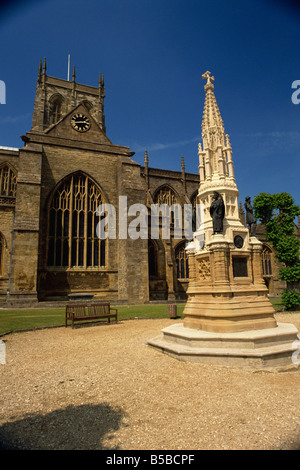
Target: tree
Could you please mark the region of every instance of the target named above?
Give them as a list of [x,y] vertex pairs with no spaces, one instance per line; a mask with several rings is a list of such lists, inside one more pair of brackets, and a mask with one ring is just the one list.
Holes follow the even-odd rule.
[[295,204],[294,200],[290,194],[284,192],[275,194],[261,193],[253,199],[253,205],[256,218],[262,222],[266,228],[266,239],[272,243],[276,252],[276,258],[286,266],[280,270],[279,275],[281,279],[287,282],[287,286],[282,295],[282,299],[283,303],[287,309],[292,309],[300,306],[300,294],[299,290],[300,272],[300,242],[295,235],[295,225],[294,223],[295,217],[300,215],[300,206]]

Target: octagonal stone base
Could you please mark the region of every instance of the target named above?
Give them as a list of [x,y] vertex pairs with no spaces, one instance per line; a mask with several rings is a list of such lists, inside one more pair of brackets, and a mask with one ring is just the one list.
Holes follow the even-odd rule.
[[278,323],[276,327],[267,329],[227,333],[216,333],[184,327],[182,323],[167,327],[162,330],[162,334],[148,341],[149,345],[179,360],[237,368],[248,369],[274,369],[295,368],[292,358],[293,353],[299,349],[298,330],[293,324]]

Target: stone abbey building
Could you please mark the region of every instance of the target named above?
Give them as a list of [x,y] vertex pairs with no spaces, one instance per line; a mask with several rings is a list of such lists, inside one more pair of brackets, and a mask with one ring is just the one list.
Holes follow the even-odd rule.
[[[128,207],[139,202],[150,208],[152,204],[180,204],[196,204],[199,185],[199,174],[186,173],[183,158],[178,172],[148,167],[147,151],[143,167],[132,159],[134,154],[128,147],[113,144],[106,133],[104,109],[105,88],[103,76],[100,75],[98,88],[76,83],[74,70],[70,81],[47,76],[45,59],[39,68],[31,130],[22,137],[23,145],[20,149],[0,147],[0,305],[31,305],[39,301],[67,300],[71,293],[92,293],[95,299],[105,299],[115,303],[143,303],[151,301],[172,301],[185,299],[189,275],[185,247],[187,239],[174,238],[174,226],[172,222],[170,239],[134,239],[123,237],[109,238],[102,240],[97,236],[96,228],[99,217],[97,210],[100,204],[112,204],[116,209],[117,232],[119,217],[119,196],[126,196]],[[284,286],[278,278],[278,268],[271,245],[264,242],[264,227],[258,227],[257,235],[264,243],[262,259],[264,276],[271,295],[278,295]],[[240,202],[240,217],[244,222],[244,213]]]

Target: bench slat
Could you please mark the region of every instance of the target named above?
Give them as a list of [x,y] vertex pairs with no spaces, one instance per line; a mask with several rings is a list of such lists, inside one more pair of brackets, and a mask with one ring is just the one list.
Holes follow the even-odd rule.
[[[110,303],[100,302],[102,303],[86,304],[66,304],[66,317],[65,326],[67,327],[69,319],[72,323],[72,328],[74,328],[74,322],[79,321],[91,320],[96,319],[107,319],[108,323],[110,323],[110,320],[114,318],[117,323],[117,317],[118,309],[110,307]],[[113,310],[116,313],[112,313]]]

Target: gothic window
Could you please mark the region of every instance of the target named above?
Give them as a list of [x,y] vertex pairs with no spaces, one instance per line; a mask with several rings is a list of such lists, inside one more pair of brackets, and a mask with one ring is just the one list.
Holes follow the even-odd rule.
[[262,265],[263,275],[266,276],[271,276],[272,274],[271,254],[272,252],[270,248],[265,245],[264,245],[262,253]]
[[160,188],[157,192],[154,199],[154,203],[162,205],[162,204],[166,204],[170,207],[174,204],[178,204],[178,201],[175,194],[173,190],[167,186],[163,186],[165,187]]
[[154,278],[152,277],[157,277],[157,252],[156,248],[154,244],[150,239],[148,242],[148,259],[149,273],[149,277]]
[[61,119],[62,115],[62,105],[63,101],[62,97],[58,96],[57,96],[51,100],[50,103],[50,124],[54,124],[58,122]]
[[177,279],[181,280],[185,280],[189,278],[189,274],[188,259],[187,257],[185,248],[186,242],[184,242],[179,244],[175,251],[175,256],[177,272]]
[[17,182],[17,177],[15,173],[8,165],[5,165],[0,168],[0,196],[11,197],[15,198],[16,194]]
[[179,202],[174,191],[169,187],[167,186],[162,186],[156,193],[154,197],[154,203],[159,205],[163,205],[165,204],[169,206],[170,209],[174,204],[175,211],[175,215],[173,210],[171,211],[170,216],[170,220],[173,225],[176,219],[177,221],[181,214],[179,213],[178,208],[176,205],[179,205]]
[[57,267],[81,267],[86,268],[101,267],[105,267],[105,241],[98,238],[96,230],[99,221],[99,217],[96,213],[99,206],[104,202],[101,192],[88,176],[81,173],[76,173],[67,178],[57,189],[52,198],[49,209],[48,248],[48,266]]

